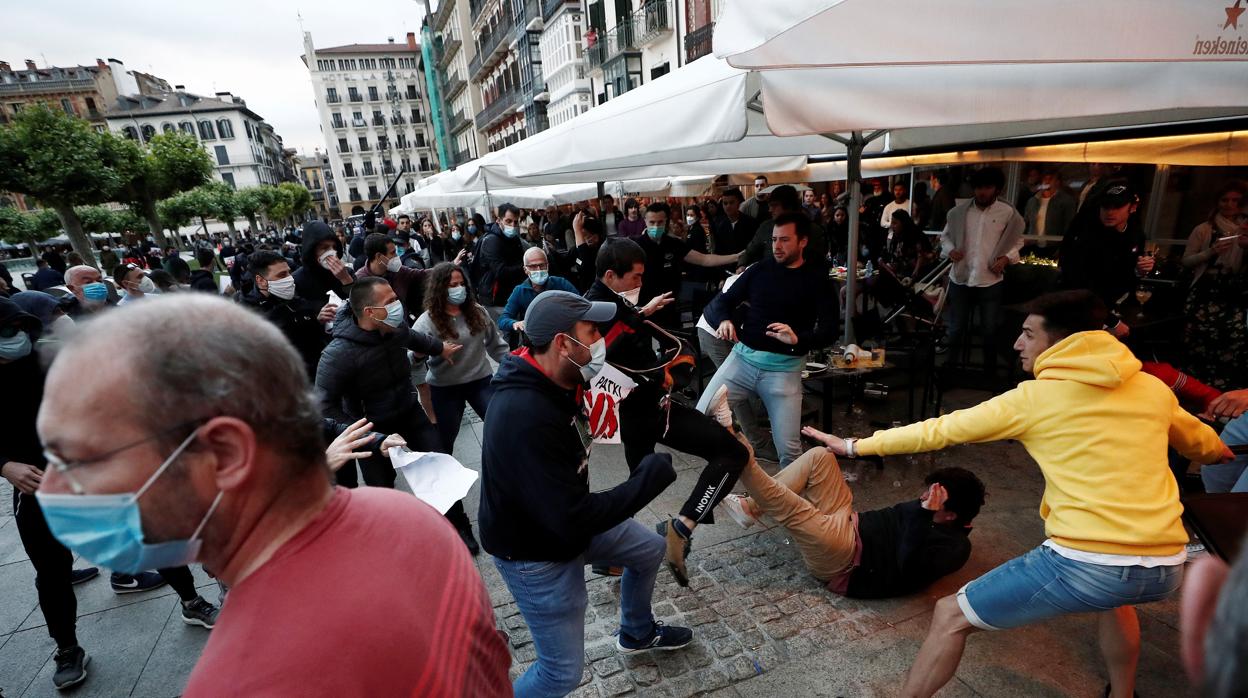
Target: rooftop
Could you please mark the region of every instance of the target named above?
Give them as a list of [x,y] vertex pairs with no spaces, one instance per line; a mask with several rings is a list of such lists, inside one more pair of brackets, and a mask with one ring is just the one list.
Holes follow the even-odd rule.
[[414,48],[405,43],[396,43],[364,44],[351,44],[342,46],[319,48],[315,49],[316,54],[320,55],[327,54],[374,54],[397,53],[407,53],[420,54],[420,49],[418,45]]
[[129,113],[140,112],[146,115],[157,114],[176,114],[231,110],[242,111],[259,121],[261,117],[247,107],[246,102],[240,97],[234,96],[229,93],[220,93],[215,97],[207,97],[180,90],[157,96],[139,95],[120,97],[110,113],[110,118]]

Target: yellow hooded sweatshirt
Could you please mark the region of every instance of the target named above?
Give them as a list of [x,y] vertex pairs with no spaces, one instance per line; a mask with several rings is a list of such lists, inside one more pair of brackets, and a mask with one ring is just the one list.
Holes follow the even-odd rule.
[[856,443],[856,451],[864,455],[885,455],[931,451],[955,444],[1017,439],[1038,463],[1046,481],[1040,509],[1048,538],[1061,545],[1086,552],[1160,557],[1178,553],[1189,539],[1180,521],[1182,508],[1176,483],[1168,467],[1167,444],[1199,464],[1219,461],[1224,448],[1215,431],[1179,407],[1176,396],[1159,379],[1141,372],[1141,364],[1124,345],[1106,331],[1076,333],[1060,341],[1035,359],[1035,379],[974,407],[908,426],[880,431]]

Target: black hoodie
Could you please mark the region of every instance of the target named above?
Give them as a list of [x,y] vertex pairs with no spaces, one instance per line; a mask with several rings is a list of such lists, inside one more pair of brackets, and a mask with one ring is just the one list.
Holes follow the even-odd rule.
[[336,252],[340,258],[343,250],[332,229],[327,225],[318,221],[311,221],[304,226],[302,248],[302,265],[293,274],[296,284],[296,292],[298,296],[316,303],[323,303],[327,298],[327,294],[332,292],[345,301],[348,297],[349,288],[321,265],[316,257],[316,246],[326,240],[333,240]]
[[259,312],[280,329],[285,337],[293,344],[303,360],[310,382],[315,380],[318,363],[322,352],[329,341],[329,335],[317,318],[321,306],[297,296],[287,301],[270,294],[266,295],[254,286],[248,293],[235,293],[234,300]]
[[492,554],[506,559],[538,561],[568,561],[585,552],[592,538],[632,517],[676,479],[669,454],[648,454],[624,483],[603,492],[590,492],[588,469],[588,433],[577,390],[564,390],[548,378],[530,357],[526,348],[503,359],[492,383],[494,389],[483,439],[479,525],[482,546]]

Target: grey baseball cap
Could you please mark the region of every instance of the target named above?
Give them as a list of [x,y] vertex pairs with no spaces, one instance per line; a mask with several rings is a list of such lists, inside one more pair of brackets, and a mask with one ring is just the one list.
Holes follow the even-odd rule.
[[551,290],[539,293],[529,306],[524,317],[524,331],[532,345],[540,347],[549,344],[558,333],[570,333],[578,321],[605,322],[613,319],[616,313],[616,307],[613,303],[603,302],[592,302],[571,292]]

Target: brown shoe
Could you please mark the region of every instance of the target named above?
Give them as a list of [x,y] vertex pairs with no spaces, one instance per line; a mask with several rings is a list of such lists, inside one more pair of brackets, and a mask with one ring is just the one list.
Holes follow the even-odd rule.
[[683,587],[689,587],[689,579],[685,560],[691,549],[691,544],[690,540],[680,535],[670,521],[664,521],[656,524],[656,532],[665,538],[666,546],[665,563],[679,585]]

